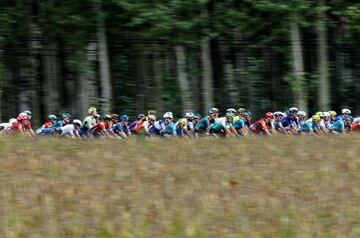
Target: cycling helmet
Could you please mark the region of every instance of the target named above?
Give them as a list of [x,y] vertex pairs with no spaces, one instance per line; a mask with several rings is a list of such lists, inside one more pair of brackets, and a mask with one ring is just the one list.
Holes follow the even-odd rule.
[[195,114],[194,117],[194,119],[200,119],[201,117],[201,115],[199,114]]
[[186,125],[187,121],[185,118],[183,118],[179,120],[179,123],[183,125]]
[[272,118],[273,117],[273,113],[271,112],[267,112],[265,115],[266,118]]
[[126,115],[122,115],[121,117],[120,115],[120,120],[123,121],[128,121],[129,119],[130,118]]
[[351,114],[351,110],[347,109],[342,109],[342,114],[345,114],[350,115]]
[[237,112],[238,110],[238,113],[242,113],[241,112],[243,113],[246,112],[245,108],[238,108]]
[[27,110],[22,113],[24,113],[28,116],[32,116],[32,112],[28,110]]
[[194,113],[192,112],[187,112],[185,115],[186,118],[190,117],[194,117]]
[[150,110],[146,113],[149,115],[156,115],[156,111],[154,110]]
[[217,108],[212,108],[208,110],[208,113],[209,115],[214,114],[219,112]]
[[23,121],[28,119],[28,116],[24,115],[20,115],[17,117],[17,121]]
[[51,120],[57,120],[57,117],[56,116],[51,114],[51,115],[48,116],[48,119]]
[[115,113],[111,114],[112,119],[118,119],[119,115]]
[[230,108],[225,111],[228,113],[236,114],[237,113],[236,109],[232,108]]
[[106,120],[111,120],[112,118],[113,117],[109,114],[105,114],[107,115],[104,115],[103,119]]
[[97,110],[95,107],[90,107],[88,110],[89,115],[90,114],[98,111]]
[[290,107],[292,108],[289,108],[288,112],[291,114],[295,114],[299,111],[298,108],[294,107]]
[[312,115],[312,120],[315,121],[320,121],[321,119],[319,115],[314,115],[313,117]]
[[323,118],[323,112],[319,111],[314,114],[317,115],[321,118],[322,116]]
[[334,111],[329,111],[330,115],[334,117],[335,116],[337,116],[337,113]]
[[330,113],[328,112],[323,112],[322,115],[323,113],[323,117],[330,117]]
[[138,114],[137,118],[140,119],[142,119],[146,116],[143,114]]
[[12,124],[18,120],[14,118],[10,118],[12,119],[9,119],[9,123]]
[[282,112],[278,111],[276,113],[275,111],[273,115],[276,117],[283,117],[284,115]]
[[18,115],[20,116],[27,116],[27,114],[23,112]]
[[163,118],[169,118],[173,119],[173,115],[172,112],[166,112],[163,116]]
[[73,120],[73,122],[74,126],[75,124],[81,126],[82,126],[82,122],[80,120],[77,119]]
[[247,111],[243,114],[246,116],[252,116],[252,113],[249,111]]
[[305,111],[298,111],[297,115],[300,116],[306,117],[306,115],[307,115]]
[[231,119],[231,120],[235,117],[233,113],[227,112],[226,114],[226,118]]
[[62,119],[69,118],[71,118],[71,115],[68,113],[63,113],[62,115]]
[[156,121],[156,116],[154,115],[150,115],[147,117],[151,120]]

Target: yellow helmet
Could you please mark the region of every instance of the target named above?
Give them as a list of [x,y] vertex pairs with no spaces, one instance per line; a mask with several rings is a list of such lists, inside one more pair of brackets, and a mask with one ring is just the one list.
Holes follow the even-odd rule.
[[323,117],[323,112],[319,111],[318,112],[317,111],[315,115],[318,115],[319,117]]
[[180,124],[185,125],[186,125],[187,121],[187,120],[183,118],[184,119],[180,119],[179,122]]
[[333,116],[337,116],[337,113],[334,111],[329,111],[330,115]]
[[320,121],[321,119],[319,115],[314,115],[313,117],[312,115],[312,120],[315,121]]
[[96,111],[98,110],[94,107],[90,107],[88,110],[89,115],[91,113],[97,112]]
[[156,111],[154,110],[149,110],[147,113],[148,117],[150,115],[156,115]]

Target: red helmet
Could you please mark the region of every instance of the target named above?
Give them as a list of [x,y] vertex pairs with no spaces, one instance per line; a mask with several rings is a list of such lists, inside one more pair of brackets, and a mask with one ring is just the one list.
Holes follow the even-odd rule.
[[273,117],[273,113],[271,112],[267,112],[265,115],[266,118],[272,118]]
[[17,120],[20,121],[28,120],[28,116],[22,115],[21,115],[17,117]]

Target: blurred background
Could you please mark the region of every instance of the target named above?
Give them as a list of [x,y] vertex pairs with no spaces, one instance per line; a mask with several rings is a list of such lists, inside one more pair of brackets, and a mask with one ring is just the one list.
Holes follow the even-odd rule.
[[280,110],[293,105],[309,112],[347,107],[357,114],[360,110],[360,3],[355,0],[221,0],[5,0],[0,0],[0,116],[3,121],[25,110],[32,110],[35,124],[51,113],[69,112],[76,117],[85,116],[88,106],[97,106],[102,114],[110,112],[132,115],[151,109],[161,112],[172,111],[179,116],[185,111],[190,110],[203,113],[212,105],[224,109],[230,107],[244,107],[258,116],[266,111]]

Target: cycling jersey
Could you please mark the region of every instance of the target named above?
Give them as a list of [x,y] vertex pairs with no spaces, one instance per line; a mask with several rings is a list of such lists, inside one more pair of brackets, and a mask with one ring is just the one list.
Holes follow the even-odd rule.
[[156,121],[153,126],[149,129],[149,132],[150,134],[155,136],[156,135],[161,135],[161,131],[165,126],[165,122],[162,120],[158,120],[160,121]]
[[245,122],[244,119],[239,116],[237,116],[233,119],[233,123],[232,124],[234,128],[238,130],[241,129],[245,126]]
[[299,124],[297,118],[289,116],[285,117],[284,117],[281,122],[283,126],[283,127],[288,128],[295,126],[298,126]]
[[96,123],[96,118],[93,118],[95,117],[91,115],[89,116],[88,116],[85,118],[83,123],[85,127],[89,129],[96,125],[97,121]]
[[170,123],[170,124],[163,126],[165,127],[161,130],[160,134],[166,137],[177,135],[176,134],[176,129],[173,123]]
[[343,120],[334,120],[336,121],[332,121],[331,124],[330,131],[337,133],[343,133],[345,128],[345,124]]
[[279,130],[279,129],[283,128],[283,125],[281,121],[274,121],[273,126],[273,127],[275,130]]
[[23,124],[18,121],[16,121],[10,125],[7,129],[8,132],[15,133],[24,133],[26,130]]
[[94,135],[98,136],[103,135],[103,130],[109,129],[107,127],[107,126],[105,122],[100,122],[96,124],[93,127],[88,130],[88,133]]
[[203,133],[207,132],[210,125],[213,121],[213,120],[210,121],[209,117],[204,117],[206,118],[201,119],[201,121],[196,124],[195,127],[195,132],[198,133]]
[[112,127],[112,131],[117,134],[122,132],[124,133],[128,133],[130,131],[128,126],[127,126],[121,122],[117,123]]
[[50,128],[52,124],[51,122],[46,122],[46,123],[41,126],[41,127],[36,130],[36,134],[40,134],[42,130],[46,128]]
[[49,128],[55,129],[63,126],[63,124],[61,120],[58,120],[56,123],[52,124]]
[[249,129],[253,132],[257,134],[261,134],[265,133],[266,128],[267,129],[270,129],[271,127],[271,121],[267,122],[263,118],[259,120],[258,121],[251,125]]
[[78,131],[73,124],[69,124],[67,125],[66,125],[60,128],[60,133],[61,131],[60,135],[62,136],[66,136],[66,135],[70,136],[74,137],[73,136],[78,134]]
[[219,117],[221,118],[217,118],[213,124],[212,123],[211,128],[210,130],[215,133],[223,132],[221,131],[226,128],[227,128],[228,123],[227,122],[227,118],[225,117]]

